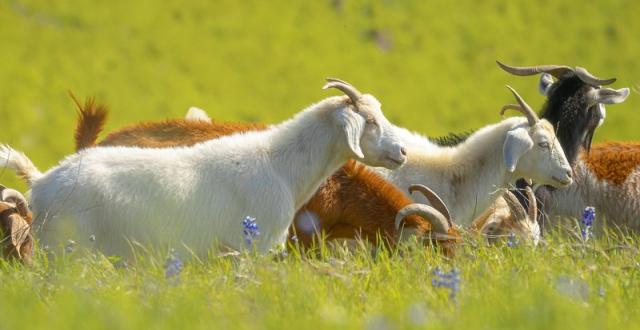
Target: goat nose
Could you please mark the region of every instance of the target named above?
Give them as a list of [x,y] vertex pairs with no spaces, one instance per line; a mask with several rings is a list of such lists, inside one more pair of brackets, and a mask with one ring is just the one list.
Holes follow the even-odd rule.
[[572,170],[570,169],[568,170],[567,171],[567,176],[570,180],[572,177]]
[[400,153],[404,156],[406,156],[407,152],[406,148],[405,147],[401,147],[400,149]]

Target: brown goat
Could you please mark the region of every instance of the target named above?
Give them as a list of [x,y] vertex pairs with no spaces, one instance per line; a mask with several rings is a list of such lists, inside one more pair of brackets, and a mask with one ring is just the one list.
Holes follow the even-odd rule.
[[[302,246],[309,247],[320,233],[328,240],[361,238],[375,244],[381,243],[389,245],[394,245],[410,233],[426,239],[442,248],[445,254],[452,255],[454,244],[460,240],[460,234],[449,218],[446,219],[445,233],[436,234],[431,223],[416,214],[403,215],[403,231],[396,228],[396,217],[403,208],[417,205],[396,187],[362,165],[354,161],[350,161],[326,181],[307,204],[297,212],[290,238],[295,234]],[[260,124],[207,122],[203,120],[172,119],[167,121],[144,123],[124,128],[110,134],[97,145],[102,146],[136,146],[156,148],[178,146],[187,146],[234,133],[266,129],[266,125]],[[106,113],[95,111],[95,103],[87,102],[83,108],[78,102],[79,119],[76,131],[76,143],[78,150],[93,146],[92,141],[96,141],[98,133],[106,120]],[[448,211],[442,209],[443,203],[435,213],[448,215]],[[416,188],[427,196],[431,193]],[[435,215],[424,212],[420,215]],[[382,238],[383,242],[378,242],[378,237]]]
[[15,258],[22,261],[27,264],[31,264],[31,259],[33,255],[33,247],[34,241],[31,232],[32,214],[28,207],[27,202],[23,195],[15,190],[6,188],[0,184],[0,229],[2,233],[1,237],[3,258]]

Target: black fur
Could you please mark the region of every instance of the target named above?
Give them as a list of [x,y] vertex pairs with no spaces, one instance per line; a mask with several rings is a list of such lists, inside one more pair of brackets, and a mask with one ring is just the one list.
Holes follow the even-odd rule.
[[[597,126],[601,118],[597,105],[588,106],[587,93],[596,87],[587,84],[574,75],[569,75],[562,78],[554,83],[547,94],[548,98],[539,116],[548,120],[556,130],[556,135],[571,166],[575,164],[580,151],[584,147],[588,152]],[[552,195],[556,188],[549,186],[542,186],[537,189],[536,194],[538,209],[538,221],[543,233],[545,225],[548,219],[547,215],[550,211]],[[516,186],[523,186],[527,183],[520,179]],[[527,203],[522,202],[525,208]]]
[[465,141],[475,131],[469,131],[462,133],[454,133],[450,132],[447,136],[428,138],[433,142],[439,146],[446,147],[451,147],[456,146]]

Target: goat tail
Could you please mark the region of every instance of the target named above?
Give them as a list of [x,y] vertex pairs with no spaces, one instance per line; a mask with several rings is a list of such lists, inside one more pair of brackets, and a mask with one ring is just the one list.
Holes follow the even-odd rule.
[[108,112],[106,106],[101,104],[97,104],[93,98],[87,98],[83,106],[78,99],[69,91],[70,96],[73,100],[77,108],[78,118],[75,133],[75,140],[76,152],[95,145],[98,137],[104,127],[107,117]]
[[29,186],[31,186],[33,182],[43,175],[32,162],[24,153],[17,151],[5,144],[0,144],[0,168],[8,168],[14,170],[16,174],[26,181]]

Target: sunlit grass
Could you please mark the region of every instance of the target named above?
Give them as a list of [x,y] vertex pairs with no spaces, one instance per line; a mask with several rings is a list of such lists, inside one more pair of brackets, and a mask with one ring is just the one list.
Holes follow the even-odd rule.
[[[638,254],[639,244],[636,236],[609,234],[602,238],[585,242],[564,233],[553,233],[537,249],[522,243],[514,247],[487,245],[473,237],[467,237],[454,258],[450,259],[413,243],[394,251],[363,245],[354,251],[323,247],[304,252],[295,249],[285,256],[242,254],[213,254],[205,260],[184,258],[184,266],[176,277],[166,275],[167,252],[139,253],[125,264],[117,258],[108,258],[83,248],[57,253],[40,251],[32,268],[2,261],[0,268],[0,307],[3,311],[2,324],[7,327],[50,328],[190,328],[355,328],[499,328],[628,328],[640,321],[635,309],[640,299]],[[452,301],[448,288],[432,286],[436,266],[445,272],[455,269],[460,272],[460,290]]]

